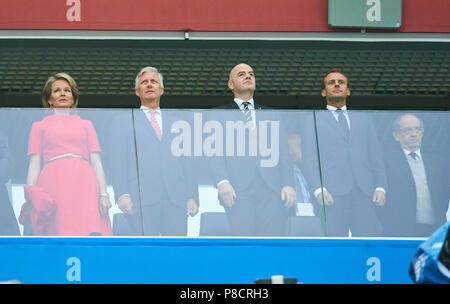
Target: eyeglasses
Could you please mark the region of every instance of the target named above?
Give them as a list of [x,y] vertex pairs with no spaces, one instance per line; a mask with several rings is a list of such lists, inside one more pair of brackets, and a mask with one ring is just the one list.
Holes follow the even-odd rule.
[[424,129],[425,128],[418,126],[420,127],[415,127],[403,128],[399,130],[400,132],[401,133],[405,135],[410,135],[414,132],[415,133],[423,133]]

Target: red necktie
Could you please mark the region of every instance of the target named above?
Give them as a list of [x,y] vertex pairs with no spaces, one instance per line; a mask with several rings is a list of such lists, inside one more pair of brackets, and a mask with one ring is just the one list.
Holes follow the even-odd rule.
[[162,139],[162,135],[160,127],[155,117],[156,110],[154,109],[149,110],[149,111],[151,115],[151,123],[159,140],[161,141]]

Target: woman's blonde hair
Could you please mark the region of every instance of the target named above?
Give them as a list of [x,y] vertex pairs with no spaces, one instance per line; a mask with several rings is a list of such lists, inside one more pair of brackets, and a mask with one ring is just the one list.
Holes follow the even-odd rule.
[[43,88],[42,93],[42,105],[46,108],[50,108],[51,106],[48,101],[50,98],[52,91],[52,84],[57,80],[65,80],[68,82],[72,92],[73,97],[73,101],[72,108],[76,108],[78,104],[79,91],[77,85],[75,81],[69,74],[65,73],[58,73],[49,77],[46,82]]

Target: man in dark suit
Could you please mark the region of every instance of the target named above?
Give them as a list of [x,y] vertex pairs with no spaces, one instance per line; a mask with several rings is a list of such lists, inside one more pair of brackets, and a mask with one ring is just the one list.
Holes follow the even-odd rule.
[[394,149],[385,151],[385,158],[389,191],[387,195],[386,205],[380,211],[380,219],[383,224],[383,235],[387,236],[408,237],[429,237],[437,228],[445,223],[450,197],[449,189],[450,181],[450,162],[434,152],[422,148],[422,142],[424,127],[422,120],[413,114],[402,114],[395,119],[394,124],[393,136],[398,143]]
[[[211,158],[211,167],[215,185],[217,185],[219,198],[227,213],[233,235],[240,236],[280,236],[285,234],[287,216],[294,208],[296,198],[286,136],[283,131],[279,113],[263,109],[254,103],[253,96],[256,86],[254,70],[249,65],[242,63],[235,66],[230,72],[228,86],[234,95],[234,101],[221,107],[212,114],[216,114],[215,119],[222,121],[222,125],[232,122],[245,126],[245,133],[249,137],[242,138],[237,137],[233,144],[239,151],[240,147],[244,148],[248,155],[229,155]],[[278,155],[273,163],[264,163],[261,153],[252,153],[252,138],[258,140],[261,148],[261,141],[271,141],[271,147],[279,147]],[[266,134],[262,134],[261,128],[270,128],[270,134],[276,135],[268,139]],[[232,144],[227,141],[227,145]]]
[[316,111],[313,121],[304,121],[302,127],[304,142],[305,172],[314,195],[317,199],[316,214],[324,218],[325,230],[330,236],[348,236],[350,231],[352,236],[374,236],[380,233],[380,225],[376,216],[376,207],[384,205],[385,201],[386,183],[385,170],[381,152],[373,123],[367,114],[347,111],[347,98],[350,94],[349,82],[347,77],[341,70],[330,70],[323,79],[323,88],[321,93],[327,103],[327,111]]
[[6,134],[0,131],[0,235],[20,235],[19,227],[9,197],[7,190],[6,185],[5,185],[11,177],[13,169],[13,159],[9,149],[8,138]]
[[163,77],[155,67],[145,67],[138,73],[135,83],[135,92],[141,103],[141,109],[133,110],[130,115],[118,115],[113,123],[112,138],[114,147],[109,150],[115,154],[109,158],[112,160],[110,168],[111,178],[118,207],[126,214],[132,215],[135,223],[143,222],[143,234],[148,235],[181,236],[187,235],[187,215],[194,216],[198,211],[198,189],[192,161],[187,157],[183,156],[177,157],[172,153],[171,145],[176,133],[173,129],[173,123],[184,119],[179,111],[160,110],[160,99],[164,92]]

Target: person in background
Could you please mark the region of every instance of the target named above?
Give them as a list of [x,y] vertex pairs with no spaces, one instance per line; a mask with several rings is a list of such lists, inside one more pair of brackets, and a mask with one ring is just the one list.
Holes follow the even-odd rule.
[[307,209],[306,204],[311,204],[311,198],[309,186],[301,168],[302,166],[302,157],[301,136],[298,134],[289,134],[288,141],[289,149],[292,159],[294,173],[295,187],[297,202],[297,213],[303,213],[302,208]]

